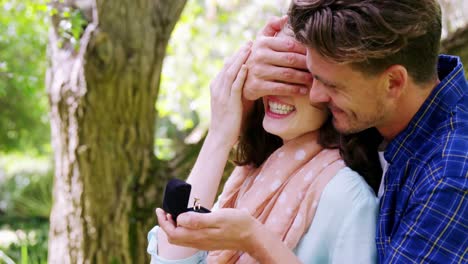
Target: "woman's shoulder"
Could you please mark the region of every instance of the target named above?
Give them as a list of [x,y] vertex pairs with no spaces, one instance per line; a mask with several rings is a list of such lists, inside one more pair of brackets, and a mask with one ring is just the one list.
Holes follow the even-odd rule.
[[378,200],[373,190],[359,174],[348,167],[344,167],[334,176],[326,186],[321,196],[321,203],[325,202],[334,208],[338,207],[345,208],[352,208],[364,203],[377,206]]
[[296,249],[297,254],[304,263],[346,263],[341,260],[346,259],[354,263],[373,263],[374,261],[364,262],[352,261],[357,258],[365,258],[372,259],[375,254],[375,246],[374,242],[376,217],[378,212],[378,200],[373,191],[359,174],[347,167],[345,167],[336,174],[325,187],[322,193],[315,216],[308,230],[304,235],[300,243]]

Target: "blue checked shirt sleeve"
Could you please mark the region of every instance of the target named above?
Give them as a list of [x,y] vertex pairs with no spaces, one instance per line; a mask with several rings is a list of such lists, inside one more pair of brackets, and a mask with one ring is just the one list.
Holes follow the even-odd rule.
[[466,197],[467,191],[467,176],[463,175],[451,178],[437,177],[436,169],[429,169],[434,173],[426,178],[427,181],[416,187],[405,211],[401,217],[399,226],[392,238],[383,262],[384,263],[468,263],[467,255],[468,247],[468,228],[467,201]]

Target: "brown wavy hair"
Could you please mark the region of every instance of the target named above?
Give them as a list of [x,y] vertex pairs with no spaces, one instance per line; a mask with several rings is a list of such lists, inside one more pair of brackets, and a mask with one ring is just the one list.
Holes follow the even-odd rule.
[[441,10],[437,0],[342,0],[293,0],[289,9],[289,22],[297,40],[314,49],[323,56],[333,61],[341,63],[349,63],[354,68],[366,74],[377,74],[382,72],[392,65],[403,65],[416,83],[423,83],[433,80],[436,76],[437,71],[436,67],[440,45],[441,33]]
[[[378,146],[383,139],[375,128],[368,129],[356,134],[348,135],[340,135],[334,128],[330,117],[319,130],[319,136],[318,143],[325,148],[334,149],[339,148],[341,155],[347,166],[360,174],[377,194],[382,175],[382,171],[378,155]],[[245,120],[245,124],[238,143],[234,152],[234,163],[239,166],[250,165],[258,168],[276,149],[283,145],[282,139],[275,135],[268,133],[263,127],[263,119],[265,115],[263,101],[259,99],[254,102],[253,109]]]

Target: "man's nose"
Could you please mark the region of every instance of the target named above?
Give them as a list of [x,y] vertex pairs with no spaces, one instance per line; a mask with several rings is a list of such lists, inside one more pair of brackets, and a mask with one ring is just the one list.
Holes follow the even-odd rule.
[[327,103],[331,100],[328,94],[327,88],[322,85],[319,81],[315,80],[312,83],[309,93],[309,99],[311,103]]

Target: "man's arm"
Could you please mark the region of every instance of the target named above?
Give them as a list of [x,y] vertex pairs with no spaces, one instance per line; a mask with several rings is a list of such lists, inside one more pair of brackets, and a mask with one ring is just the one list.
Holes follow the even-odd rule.
[[[418,188],[409,202],[407,209],[402,218],[396,233],[392,237],[389,247],[386,249],[385,256],[382,263],[467,263],[468,241],[468,225],[467,210],[468,204],[466,196],[467,192],[466,180],[466,176],[459,176],[461,177],[448,179],[447,178],[435,179],[429,183],[423,183],[424,186]],[[459,184],[454,184],[457,180]]]

